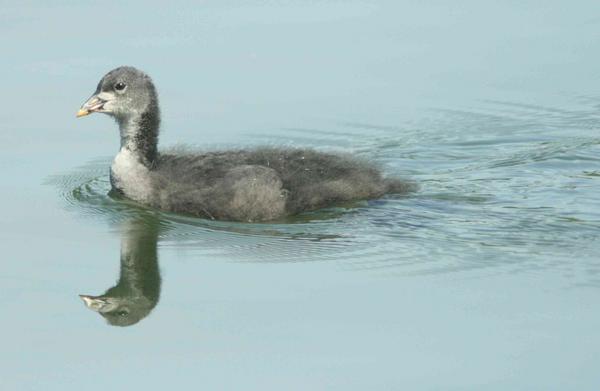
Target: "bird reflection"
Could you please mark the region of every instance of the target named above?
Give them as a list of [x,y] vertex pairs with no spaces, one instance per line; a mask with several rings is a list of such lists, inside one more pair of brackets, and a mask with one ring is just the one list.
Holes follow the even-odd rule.
[[151,312],[158,302],[160,294],[161,281],[158,263],[157,246],[160,225],[158,219],[151,215],[146,214],[130,218],[123,226],[122,232],[120,262],[120,276],[116,285],[110,288],[103,294],[98,296],[86,295],[80,295],[86,307],[98,313],[107,320],[110,325],[119,326],[130,326],[137,323],[144,318]]

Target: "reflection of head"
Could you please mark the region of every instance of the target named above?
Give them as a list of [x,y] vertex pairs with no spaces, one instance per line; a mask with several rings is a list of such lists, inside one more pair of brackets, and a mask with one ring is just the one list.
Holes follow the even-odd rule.
[[90,309],[97,312],[105,318],[109,324],[119,326],[129,326],[138,322],[149,314],[158,302],[160,293],[160,276],[158,264],[157,246],[159,223],[152,215],[143,215],[134,218],[125,224],[122,232],[120,277],[116,285],[100,296],[80,295],[86,306]]

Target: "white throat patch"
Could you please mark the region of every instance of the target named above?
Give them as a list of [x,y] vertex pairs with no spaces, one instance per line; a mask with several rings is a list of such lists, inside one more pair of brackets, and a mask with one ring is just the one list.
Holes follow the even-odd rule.
[[140,202],[146,202],[150,200],[151,191],[150,174],[148,168],[143,165],[132,151],[127,148],[122,148],[116,156],[111,167],[111,172],[113,185],[123,192],[130,199]]

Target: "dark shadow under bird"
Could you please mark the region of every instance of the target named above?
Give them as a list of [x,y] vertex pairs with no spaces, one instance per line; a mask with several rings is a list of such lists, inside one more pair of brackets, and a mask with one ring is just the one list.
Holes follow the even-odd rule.
[[385,177],[375,164],[347,155],[323,153],[311,149],[281,148],[263,148],[203,153],[176,151],[158,153],[157,149],[160,115],[157,92],[151,78],[138,69],[126,66],[113,69],[101,79],[94,94],[83,104],[76,116],[80,117],[95,112],[106,113],[118,121],[120,132],[120,149],[111,166],[110,177],[113,190],[137,202],[163,210],[189,214],[212,219],[242,221],[267,221],[350,201],[379,198],[386,194],[397,194],[411,191],[414,186],[398,179]]

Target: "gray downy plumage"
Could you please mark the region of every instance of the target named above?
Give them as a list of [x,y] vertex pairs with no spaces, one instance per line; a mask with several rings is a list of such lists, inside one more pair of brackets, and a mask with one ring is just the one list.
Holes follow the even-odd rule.
[[150,77],[136,68],[124,66],[114,69],[102,78],[95,92],[81,108],[76,116],[83,116],[95,112],[107,113],[119,123],[121,143],[120,149],[111,166],[111,183],[114,190],[133,200],[149,206],[168,211],[190,214],[212,219],[242,221],[268,221],[349,201],[378,198],[386,194],[409,192],[414,187],[411,183],[384,177],[378,167],[370,162],[347,155],[323,153],[311,149],[266,147],[257,149],[201,153],[185,151],[157,152],[160,116],[157,92]]

